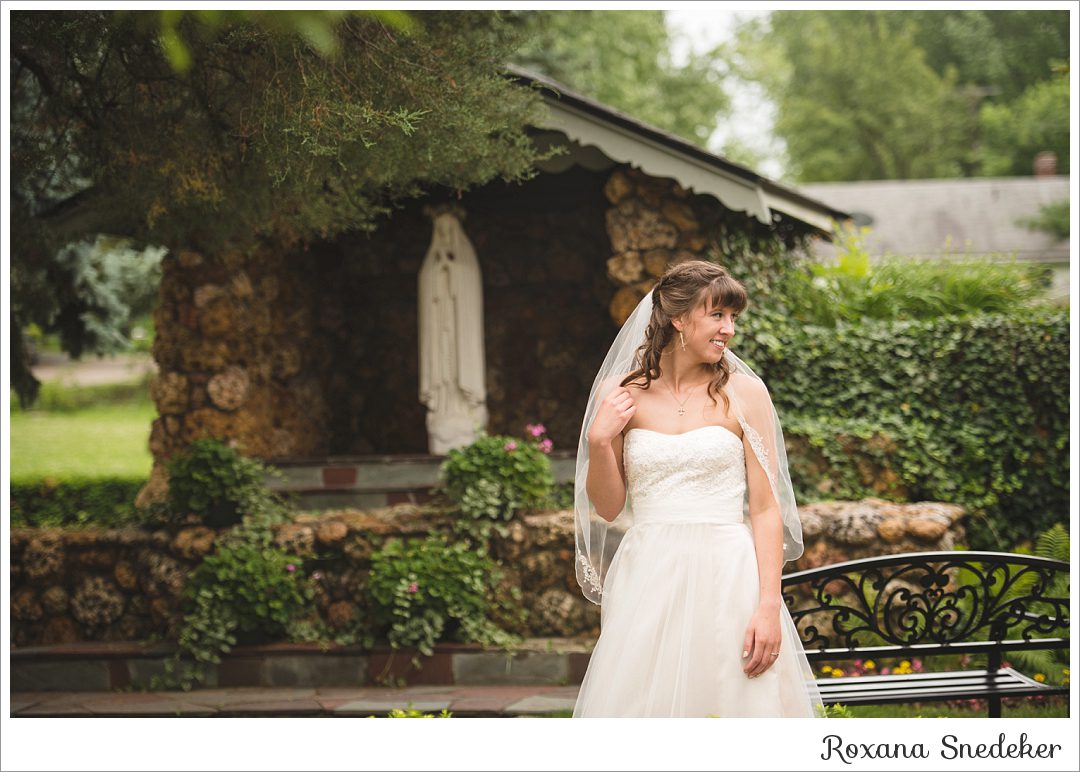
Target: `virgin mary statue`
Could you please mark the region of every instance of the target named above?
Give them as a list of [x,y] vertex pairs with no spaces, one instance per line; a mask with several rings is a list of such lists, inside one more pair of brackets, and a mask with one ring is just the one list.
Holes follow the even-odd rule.
[[419,364],[420,400],[427,408],[426,424],[429,440],[429,453],[442,455],[451,449],[471,444],[487,424],[482,289],[481,273],[474,249],[465,234],[457,213],[448,209],[434,211],[433,237],[420,271],[418,280]]

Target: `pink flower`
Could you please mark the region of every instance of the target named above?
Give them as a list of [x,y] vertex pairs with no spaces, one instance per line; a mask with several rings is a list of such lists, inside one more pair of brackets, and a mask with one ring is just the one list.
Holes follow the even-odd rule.
[[319,581],[323,578],[323,574],[319,571],[314,571],[312,574],[312,579]]
[[504,443],[504,450],[509,451],[514,451],[517,447],[517,443],[512,440]]
[[418,585],[416,582],[412,582],[407,589],[407,592],[414,593],[418,592]]
[[885,675],[889,674],[890,670],[888,667],[887,667],[880,669],[880,674]]
[[538,444],[539,449],[546,454],[550,453],[553,447],[553,443],[550,438],[546,438]]
[[528,424],[526,427],[526,431],[534,437],[538,437],[545,433],[546,429],[543,424]]
[[291,573],[296,571],[296,567],[294,564],[290,563],[286,565],[286,571]]

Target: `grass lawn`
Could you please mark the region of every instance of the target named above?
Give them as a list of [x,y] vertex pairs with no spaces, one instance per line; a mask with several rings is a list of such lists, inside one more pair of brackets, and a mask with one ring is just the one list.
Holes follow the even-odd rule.
[[[953,707],[945,703],[927,703],[913,704],[849,706],[853,718],[983,718],[987,716],[987,709],[984,703],[969,707]],[[1021,698],[1003,700],[1002,718],[1052,718],[1069,716],[1067,697],[1045,698],[1041,704]]]
[[[985,705],[962,708],[952,707],[945,703],[917,703],[910,704],[851,706],[848,708],[853,718],[984,718],[988,714]],[[1022,698],[1003,700],[1002,718],[1060,718],[1069,716],[1067,697],[1052,697],[1039,704]],[[572,710],[554,712],[540,716],[548,718],[572,718]]]
[[151,424],[156,416],[155,407],[148,399],[126,404],[101,405],[79,409],[71,412],[13,411],[10,415],[11,478],[13,482],[44,477],[128,477],[149,476],[153,464],[148,445]]

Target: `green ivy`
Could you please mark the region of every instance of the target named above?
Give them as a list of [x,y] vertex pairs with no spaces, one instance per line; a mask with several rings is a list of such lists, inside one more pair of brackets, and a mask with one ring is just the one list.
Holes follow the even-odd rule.
[[524,620],[520,589],[506,587],[504,573],[484,551],[477,551],[464,541],[450,542],[444,536],[433,535],[423,539],[390,539],[372,556],[369,590],[377,605],[376,616],[393,648],[413,647],[429,657],[437,640],[454,640],[510,648],[520,642],[520,637],[499,626],[516,626]]
[[972,547],[1002,549],[1063,519],[1068,509],[1069,372],[1068,311],[1036,308],[1011,313],[939,318],[927,321],[870,322],[831,328],[792,325],[775,329],[780,345],[773,349],[758,345],[752,366],[766,379],[791,446],[792,479],[803,497],[859,498],[871,494],[895,500],[935,499],[963,504],[975,515],[968,530]]

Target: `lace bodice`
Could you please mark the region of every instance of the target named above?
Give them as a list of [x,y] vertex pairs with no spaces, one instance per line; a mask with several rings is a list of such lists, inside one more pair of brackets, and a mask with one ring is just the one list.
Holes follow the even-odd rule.
[[636,515],[646,512],[666,512],[685,509],[688,505],[699,511],[703,509],[728,512],[741,518],[746,487],[746,472],[742,439],[723,426],[711,425],[678,434],[668,434],[637,428],[629,430],[624,441],[624,465],[627,481],[627,492]]

